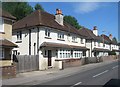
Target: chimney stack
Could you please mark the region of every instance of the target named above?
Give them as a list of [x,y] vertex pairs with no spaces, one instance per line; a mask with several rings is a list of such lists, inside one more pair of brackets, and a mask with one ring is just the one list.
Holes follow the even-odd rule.
[[109,37],[110,40],[112,40],[112,34],[110,34]]
[[63,15],[61,10],[60,9],[56,9],[55,21],[61,25],[63,26]]
[[97,37],[98,35],[98,33],[97,26],[94,26],[93,28],[93,32]]

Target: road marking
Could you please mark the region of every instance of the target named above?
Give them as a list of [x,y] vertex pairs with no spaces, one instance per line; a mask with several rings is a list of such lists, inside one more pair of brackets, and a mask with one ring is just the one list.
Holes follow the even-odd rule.
[[83,82],[79,82],[77,83],[72,86],[69,87],[73,87],[81,84]]
[[113,67],[111,68],[114,69],[118,67],[118,65]]
[[109,71],[110,70],[106,70],[102,72],[93,76],[94,77],[96,77],[105,73]]

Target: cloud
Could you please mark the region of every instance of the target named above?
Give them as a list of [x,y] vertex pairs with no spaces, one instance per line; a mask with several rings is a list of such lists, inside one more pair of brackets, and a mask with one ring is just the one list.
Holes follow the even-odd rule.
[[97,10],[100,6],[98,2],[82,2],[84,3],[80,3],[75,6],[75,12],[78,13],[83,13],[81,14],[86,13],[87,13]]

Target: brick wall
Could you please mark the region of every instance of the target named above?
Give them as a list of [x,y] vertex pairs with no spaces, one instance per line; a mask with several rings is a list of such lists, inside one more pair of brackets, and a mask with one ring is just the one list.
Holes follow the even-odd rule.
[[64,68],[71,67],[80,66],[84,64],[85,64],[85,59],[66,59],[64,60],[63,61],[63,66]]
[[0,70],[2,70],[2,78],[9,78],[16,77],[16,66],[12,65],[10,66],[6,66],[0,67]]
[[118,58],[118,56],[112,55],[110,56],[105,56],[100,58],[100,61],[104,62],[105,61],[110,61],[114,60]]

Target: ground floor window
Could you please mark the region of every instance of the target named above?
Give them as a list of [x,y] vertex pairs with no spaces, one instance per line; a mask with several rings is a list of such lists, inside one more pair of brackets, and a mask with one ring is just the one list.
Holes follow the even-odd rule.
[[0,59],[4,59],[4,49],[0,48]]
[[58,58],[81,58],[83,55],[82,51],[78,50],[71,50],[65,49],[67,50],[63,49],[59,49],[61,50],[58,50]]

